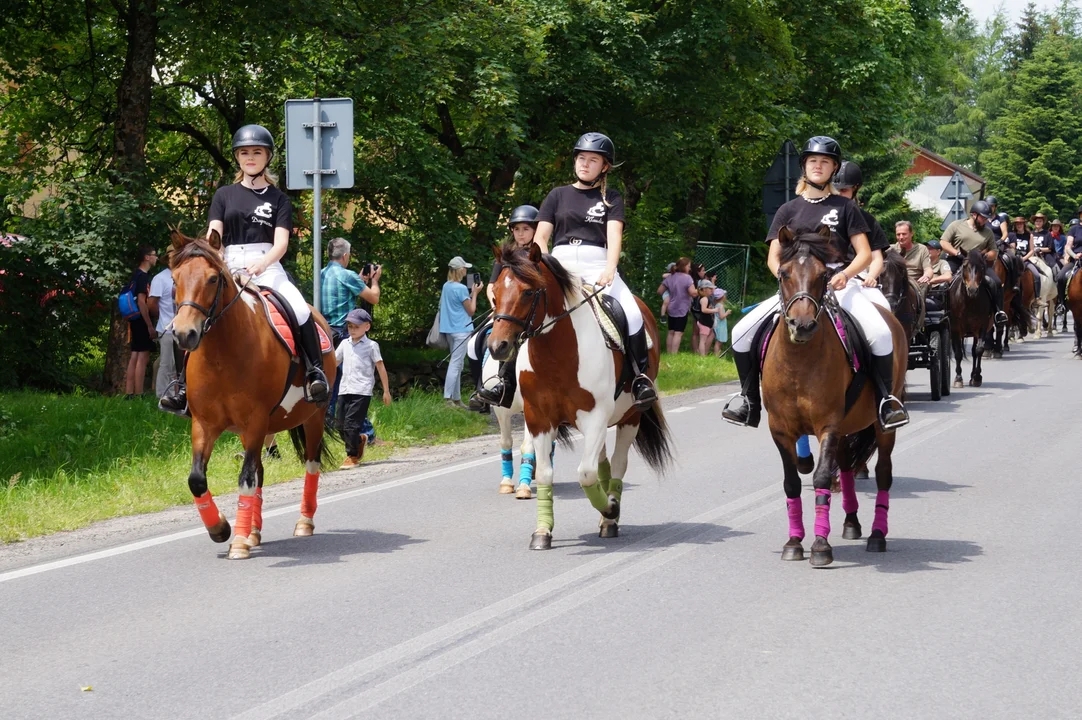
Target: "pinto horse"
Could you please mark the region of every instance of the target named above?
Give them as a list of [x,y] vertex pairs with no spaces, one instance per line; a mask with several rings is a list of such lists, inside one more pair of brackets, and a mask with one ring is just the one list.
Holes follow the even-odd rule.
[[969,386],[980,387],[982,383],[981,362],[985,346],[985,340],[993,326],[996,308],[985,278],[987,262],[980,250],[970,250],[958,274],[952,282],[950,292],[950,307],[952,346],[956,364],[956,374],[953,385],[957,389],[964,386],[961,367],[964,356],[964,343],[966,338],[972,338],[972,364]]
[[[876,480],[878,491],[873,529],[866,548],[870,552],[885,552],[895,433],[882,431],[878,423],[875,386],[867,381],[847,412],[846,393],[854,378],[844,347],[829,322],[821,322],[828,301],[830,272],[827,265],[840,260],[830,240],[830,229],[824,226],[821,232],[795,235],[785,226],[779,231],[778,240],[782,250],[779,276],[782,317],[766,348],[762,373],[762,396],[773,438],[782,459],[790,536],[782,551],[782,560],[803,560],[804,527],[799,474],[794,449],[798,436],[815,433],[819,441],[820,452],[813,479],[815,490],[815,540],[811,548],[811,566],[820,567],[834,562],[829,540],[830,526],[831,483],[835,461],[839,469],[843,504],[846,515],[843,536],[847,539],[861,538],[853,471],[877,449]],[[893,395],[902,398],[908,357],[906,336],[900,324],[887,310],[876,307],[891,329],[894,356]]]
[[[263,467],[262,462],[263,440],[267,434],[288,430],[306,470],[300,516],[295,525],[294,536],[310,536],[313,532],[319,474],[323,460],[331,460],[324,441],[324,413],[320,406],[304,401],[304,375],[275,335],[257,297],[240,286],[220,255],[221,239],[214,231],[208,240],[187,237],[175,230],[172,235],[174,255],[171,265],[175,286],[177,309],[173,325],[178,344],[190,353],[187,365],[187,391],[192,420],[192,467],[188,480],[197,510],[213,541],[221,543],[230,539],[231,527],[215,503],[208,488],[206,470],[215,443],[223,432],[230,431],[240,434],[245,452],[238,483],[239,495],[234,537],[227,556],[231,559],[248,559],[250,549],[261,544]],[[323,356],[324,372],[332,385],[337,368],[333,351]],[[329,337],[330,331],[323,317],[313,310],[313,315]]]
[[[548,450],[554,439],[566,440],[568,425],[583,433],[578,479],[593,507],[601,513],[599,537],[616,537],[629,449],[633,443],[650,468],[662,473],[672,459],[669,433],[659,405],[641,413],[633,408],[629,377],[625,382],[623,353],[609,349],[599,323],[584,302],[580,281],[550,255],[544,255],[535,243],[526,251],[509,244],[495,250],[496,260],[504,266],[496,282],[493,322],[488,344],[491,357],[502,362],[516,353],[518,386],[530,446],[543,451],[536,453],[537,527],[530,540],[531,550],[551,549],[553,526],[553,472]],[[637,299],[653,347],[650,353],[650,378],[657,377],[660,341],[653,316],[641,300]],[[617,426],[611,463],[606,452],[607,427]]]

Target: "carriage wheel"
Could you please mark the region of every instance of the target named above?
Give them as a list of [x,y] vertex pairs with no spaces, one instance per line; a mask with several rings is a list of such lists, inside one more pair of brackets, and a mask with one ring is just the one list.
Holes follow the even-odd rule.
[[941,333],[935,332],[930,335],[928,339],[929,349],[929,363],[928,363],[930,378],[931,400],[936,401],[941,400],[942,390],[941,374],[943,366],[940,357],[943,353],[943,349],[941,344],[942,338]]
[[951,376],[952,348],[949,325],[944,323],[938,331],[940,339],[939,343],[942,350],[940,354],[941,368],[940,376],[941,378],[941,396],[949,396],[951,393]]

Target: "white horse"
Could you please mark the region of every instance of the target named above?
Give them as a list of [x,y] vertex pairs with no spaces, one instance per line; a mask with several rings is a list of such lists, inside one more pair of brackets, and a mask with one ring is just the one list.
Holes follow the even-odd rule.
[[1030,261],[1040,274],[1041,278],[1039,295],[1034,299],[1032,316],[1035,324],[1035,335],[1038,340],[1042,337],[1042,325],[1047,312],[1048,330],[1049,337],[1054,337],[1055,307],[1055,300],[1057,293],[1057,289],[1052,270],[1041,258],[1034,256]]

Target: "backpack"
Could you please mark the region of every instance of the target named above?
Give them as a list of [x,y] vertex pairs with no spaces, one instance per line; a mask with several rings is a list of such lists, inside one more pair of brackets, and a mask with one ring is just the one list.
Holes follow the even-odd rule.
[[126,286],[118,298],[118,308],[120,313],[125,320],[131,320],[140,315],[137,299],[134,293],[134,280]]

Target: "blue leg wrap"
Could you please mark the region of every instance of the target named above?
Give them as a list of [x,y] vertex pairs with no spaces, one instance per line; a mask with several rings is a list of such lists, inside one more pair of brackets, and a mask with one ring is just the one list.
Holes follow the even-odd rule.
[[520,465],[520,484],[531,484],[533,481],[534,469],[536,462],[536,456],[533,454],[523,454]]
[[797,456],[803,458],[811,457],[812,454],[810,446],[810,441],[809,436],[803,435],[797,440],[796,448]]
[[513,478],[514,474],[513,455],[512,451],[501,451],[501,459],[502,477],[507,478]]

